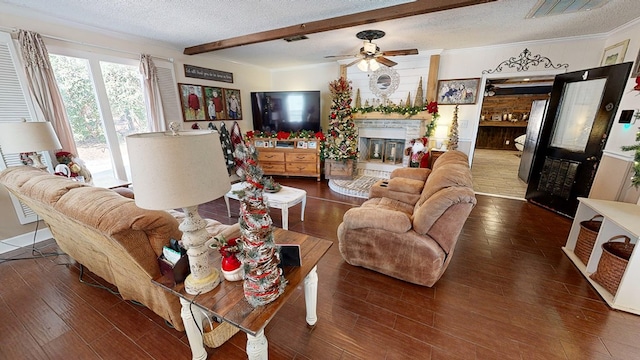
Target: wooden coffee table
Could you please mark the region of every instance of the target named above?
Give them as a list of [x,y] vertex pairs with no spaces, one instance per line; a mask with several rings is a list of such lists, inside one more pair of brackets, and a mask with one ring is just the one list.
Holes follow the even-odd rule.
[[[304,289],[306,309],[306,321],[311,327],[317,323],[317,316],[316,312],[318,279],[316,270],[317,264],[332,245],[331,241],[326,240],[299,233],[276,228],[274,232],[276,243],[287,244],[300,244],[302,259],[302,267],[285,267],[284,272],[288,283],[283,294],[274,301],[266,305],[254,308],[247,301],[244,297],[243,285],[242,281],[232,282],[224,281],[212,291],[198,295],[190,295],[185,292],[183,283],[175,285],[166,276],[151,280],[155,284],[179,297],[182,305],[181,314],[194,360],[203,360],[207,358],[207,353],[204,347],[202,335],[199,330],[206,316],[214,316],[237,327],[247,334],[247,353],[249,360],[268,359],[268,343],[263,331],[265,327],[294,292],[300,283],[304,281]],[[221,264],[215,264],[218,269]]]
[[[286,186],[282,186],[281,190],[275,193],[270,193],[264,192],[264,197],[269,207],[281,209],[282,215],[282,228],[288,231],[288,209],[293,206],[301,203],[301,221],[304,221],[304,215],[306,204],[306,191],[301,189]],[[243,190],[248,185],[244,182],[240,182],[232,185],[230,190],[224,197],[228,212],[228,216],[231,217],[230,211],[229,198],[239,200],[239,197],[233,192]]]

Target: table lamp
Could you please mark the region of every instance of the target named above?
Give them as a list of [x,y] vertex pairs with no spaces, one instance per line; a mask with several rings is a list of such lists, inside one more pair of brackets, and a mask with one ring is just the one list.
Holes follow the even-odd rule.
[[161,210],[183,208],[185,217],[179,228],[183,233],[182,242],[187,251],[191,273],[185,280],[185,292],[194,295],[208,292],[216,287],[220,281],[219,271],[211,266],[209,259],[209,249],[205,244],[210,237],[205,229],[206,223],[198,213],[198,205],[221,197],[230,190],[230,182],[218,133],[208,130],[179,132],[175,129],[170,132],[161,132],[134,134],[126,137],[131,169],[136,205],[144,209]]
[[4,154],[17,153],[28,153],[29,158],[33,161],[33,166],[42,169],[47,169],[46,165],[42,163],[41,156],[38,151],[62,149],[62,146],[50,122],[33,121],[29,122],[24,120],[16,122],[0,122],[0,146]]

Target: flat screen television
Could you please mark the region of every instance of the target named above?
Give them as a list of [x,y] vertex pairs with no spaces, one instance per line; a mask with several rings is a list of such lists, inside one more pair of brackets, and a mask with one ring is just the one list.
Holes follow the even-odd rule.
[[316,132],[321,130],[320,123],[320,91],[271,91],[269,92],[251,92],[251,98],[254,130],[259,131],[269,131],[276,132],[280,131],[291,132],[303,130],[311,130]]

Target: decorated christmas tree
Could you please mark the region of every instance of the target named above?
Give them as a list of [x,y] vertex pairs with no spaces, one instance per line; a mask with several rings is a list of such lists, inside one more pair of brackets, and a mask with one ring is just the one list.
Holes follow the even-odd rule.
[[450,150],[456,150],[458,147],[458,110],[459,108],[457,104],[454,110],[452,123],[449,128],[448,137],[448,143],[447,148]]
[[241,161],[240,177],[249,185],[237,193],[241,201],[239,225],[241,234],[239,259],[243,262],[245,276],[243,285],[245,298],[254,307],[268,304],[276,299],[279,295],[283,293],[287,282],[278,267],[279,261],[273,234],[272,220],[269,214],[268,207],[264,199],[264,190],[266,178],[263,177],[263,171],[257,164],[257,153],[254,146],[248,143],[236,147],[235,155]]
[[323,160],[329,159],[339,161],[356,160],[358,156],[358,138],[357,129],[352,118],[351,101],[351,95],[352,89],[350,83],[342,77],[329,83],[329,87],[332,97],[329,127],[327,133],[327,138],[324,143],[321,155]]
[[634,145],[623,146],[620,148],[624,151],[634,151],[634,159],[633,168],[634,174],[631,179],[632,185],[637,188],[640,187],[640,131],[637,131],[635,140],[638,142]]

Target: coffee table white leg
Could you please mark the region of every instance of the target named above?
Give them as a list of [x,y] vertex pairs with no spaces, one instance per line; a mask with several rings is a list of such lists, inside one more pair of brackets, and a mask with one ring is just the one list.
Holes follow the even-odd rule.
[[317,306],[317,293],[318,285],[317,266],[314,266],[304,280],[304,290],[306,310],[306,321],[308,325],[313,326],[317,323],[317,314],[316,310]]
[[303,199],[302,198],[301,211],[301,221],[304,221],[304,216],[306,204],[306,193]]
[[193,360],[207,360],[207,353],[204,346],[202,334],[196,324],[201,324],[206,315],[198,308],[194,306],[193,311],[193,316],[190,307],[190,301],[181,297],[180,300],[182,306],[181,311],[181,315],[191,350]]
[[249,360],[268,360],[268,342],[266,337],[264,334],[264,330],[261,330],[254,336],[247,334],[247,341],[246,350],[247,356]]
[[224,198],[226,205],[228,213],[228,217],[232,217],[230,215],[230,210],[229,197],[226,195],[224,195]]
[[284,230],[288,230],[288,204],[284,204],[284,205],[281,210],[282,216],[282,227]]

